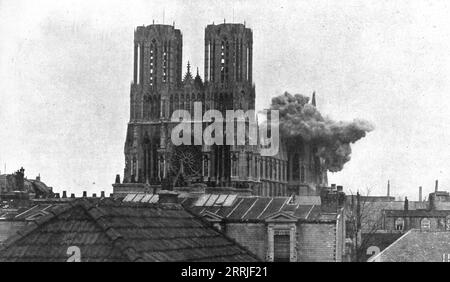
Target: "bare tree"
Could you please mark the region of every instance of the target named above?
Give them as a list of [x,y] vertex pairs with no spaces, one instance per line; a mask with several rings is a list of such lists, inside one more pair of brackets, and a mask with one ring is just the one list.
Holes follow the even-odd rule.
[[363,197],[358,191],[355,196],[350,190],[351,198],[349,203],[347,203],[347,224],[349,237],[352,239],[351,260],[354,261],[366,261],[366,252],[369,247],[375,233],[382,229],[382,215],[378,206],[373,204],[370,200],[370,189],[367,188]]

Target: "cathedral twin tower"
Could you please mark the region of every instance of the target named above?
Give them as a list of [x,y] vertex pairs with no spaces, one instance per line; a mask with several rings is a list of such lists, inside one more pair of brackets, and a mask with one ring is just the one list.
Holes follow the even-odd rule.
[[253,32],[243,24],[225,24],[209,25],[205,28],[204,57],[204,80],[199,76],[198,69],[196,75],[192,75],[189,63],[186,74],[182,75],[182,32],[171,25],[155,24],[137,27],[134,36],[134,69],[130,95],[130,120],[128,124],[125,146],[125,166],[123,183],[117,180],[114,186],[115,193],[153,189],[181,187],[191,187],[201,183],[205,186],[218,189],[223,188],[265,195],[284,195],[288,193],[287,185],[289,170],[287,157],[284,151],[273,157],[261,157],[257,146],[204,145],[190,146],[174,146],[170,141],[171,130],[176,124],[170,121],[173,111],[180,109],[193,113],[194,102],[202,102],[203,112],[214,109],[224,112],[228,110],[250,110],[255,108],[255,88],[252,81],[253,49]]

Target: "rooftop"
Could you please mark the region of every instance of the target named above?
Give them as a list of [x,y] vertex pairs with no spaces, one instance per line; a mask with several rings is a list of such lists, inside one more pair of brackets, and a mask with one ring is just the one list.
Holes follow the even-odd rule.
[[0,261],[66,261],[68,257],[67,253],[69,247],[74,246],[79,247],[82,261],[225,261],[257,261],[256,257],[234,241],[215,229],[206,222],[187,211],[181,206],[177,204],[126,203],[110,199],[94,200],[81,199],[68,203],[58,205],[45,209],[46,214],[34,220],[24,229],[6,240],[0,250]]
[[412,229],[406,233],[385,249],[377,255],[368,260],[371,262],[443,262],[443,256],[444,254],[446,259],[449,253],[450,254],[450,231],[421,231],[416,229]]
[[[321,202],[319,196],[297,196],[295,199],[290,197],[272,197],[250,196],[242,196],[230,194],[204,194],[192,197],[180,197],[179,202],[185,207],[194,213],[201,215],[207,212],[221,218],[226,221],[263,221],[270,216],[279,212],[285,212],[303,221],[318,222],[336,221],[337,213],[324,213],[321,209]],[[156,202],[158,195],[139,193],[129,194],[122,200],[125,202],[147,202],[149,203]]]

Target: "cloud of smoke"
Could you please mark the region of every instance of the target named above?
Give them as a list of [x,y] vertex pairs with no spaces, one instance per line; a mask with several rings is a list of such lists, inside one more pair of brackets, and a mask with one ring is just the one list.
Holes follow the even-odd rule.
[[334,172],[342,170],[344,164],[350,160],[351,150],[350,144],[355,142],[366,136],[366,133],[374,130],[374,126],[369,122],[364,120],[356,119],[350,122],[338,121],[334,121],[326,117],[323,117],[316,107],[308,103],[309,98],[299,94],[292,95],[286,92],[282,95],[272,99],[271,110],[279,110],[280,128],[280,135],[289,139],[295,139],[300,138],[304,141],[316,144],[318,148],[318,155],[324,159],[325,166],[329,171]]

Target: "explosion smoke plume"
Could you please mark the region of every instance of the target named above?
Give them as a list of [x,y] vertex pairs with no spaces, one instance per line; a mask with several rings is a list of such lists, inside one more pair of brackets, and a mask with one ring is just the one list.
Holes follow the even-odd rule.
[[366,134],[374,129],[373,125],[367,121],[356,119],[352,122],[334,121],[328,118],[322,116],[315,106],[308,103],[309,98],[299,94],[292,95],[286,92],[282,95],[272,99],[271,110],[279,110],[280,126],[280,135],[289,139],[295,139],[300,138],[305,141],[310,141],[318,146],[318,155],[324,159],[326,168],[333,173],[342,170],[344,164],[350,160],[351,150],[350,144],[354,143],[364,137]]

